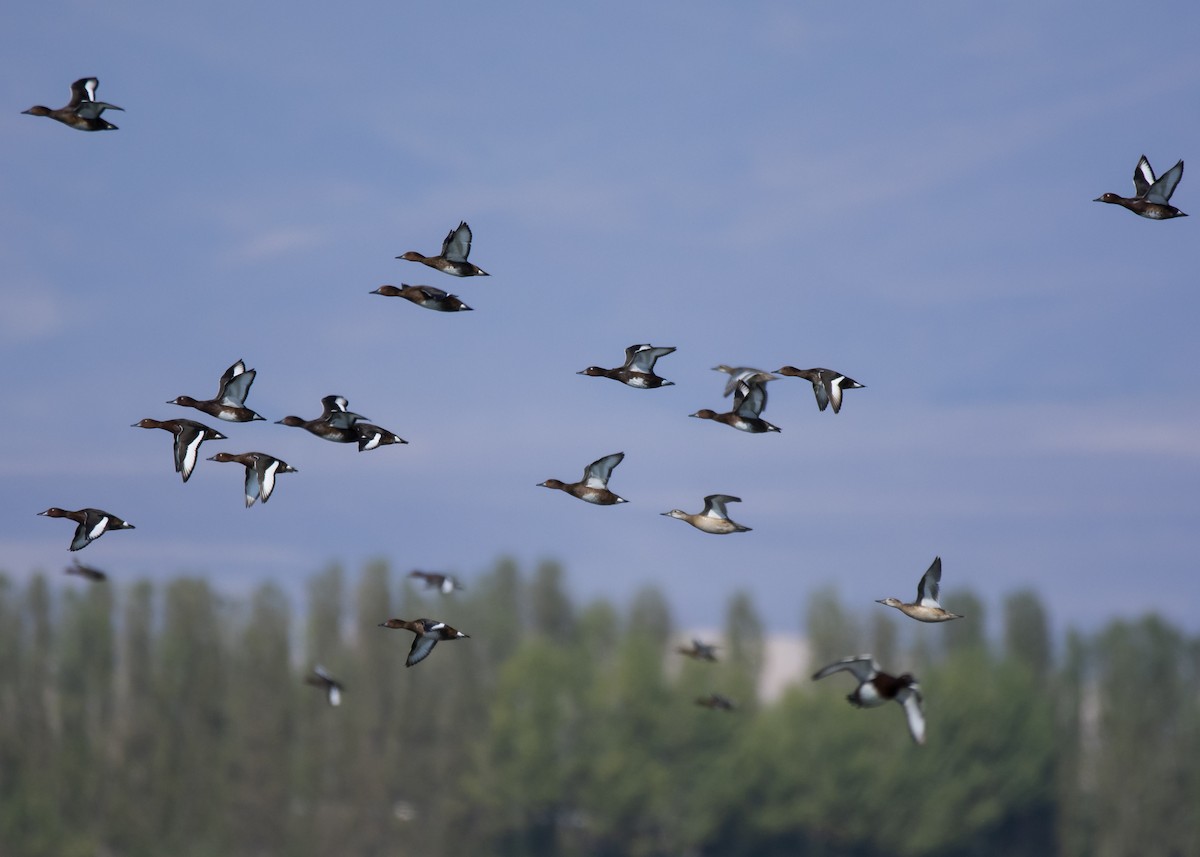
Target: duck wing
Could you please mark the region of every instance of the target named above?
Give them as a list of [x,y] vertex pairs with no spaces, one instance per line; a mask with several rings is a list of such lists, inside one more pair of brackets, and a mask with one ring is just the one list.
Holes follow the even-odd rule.
[[69,550],[73,551],[77,551],[88,545],[95,538],[89,535],[89,530],[86,524],[82,522],[77,525]]
[[586,486],[590,488],[606,488],[609,479],[612,471],[624,458],[624,452],[618,452],[599,459],[588,465],[584,472],[584,481]]
[[1143,154],[1139,159],[1133,175],[1133,180],[1136,197],[1144,197],[1149,189],[1157,180],[1146,156]]
[[738,384],[734,399],[733,412],[742,418],[753,419],[758,419],[765,408],[767,403],[766,381],[756,383],[743,381]]
[[740,498],[731,495],[717,494],[709,495],[704,498],[704,507],[700,515],[721,519],[730,520],[726,508],[727,502],[742,502]]
[[726,382],[723,392],[724,396],[728,397],[736,390],[739,383],[758,375],[767,376],[771,374],[751,367],[732,367],[724,364],[713,367],[714,371],[722,371],[730,376]]
[[364,416],[348,410],[348,400],[342,396],[330,395],[322,398],[323,411],[319,419],[331,426],[341,429],[350,429],[358,420],[367,420]]
[[1143,197],[1149,202],[1167,205],[1183,175],[1184,162],[1180,160],[1169,170],[1153,183]]
[[246,371],[246,367],[243,360],[239,359],[226,370],[221,377],[219,384],[219,389],[216,398],[220,398],[225,388],[231,380]]
[[97,119],[107,109],[119,110],[123,112],[123,108],[106,102],[90,101],[84,101],[72,111],[78,116],[87,119]]
[[410,287],[418,290],[423,296],[424,300],[439,300],[447,298],[449,296],[447,292],[439,288],[428,285],[419,285]]
[[246,370],[240,362],[234,366],[242,365],[244,369],[226,380],[223,375],[221,390],[217,396],[222,405],[238,408],[244,407],[245,399],[256,376],[256,370]]
[[431,634],[430,635],[418,634],[415,637],[406,660],[406,667],[410,667],[424,660],[431,652],[438,641],[438,637]]
[[846,380],[845,376],[838,375],[829,381],[827,385],[829,401],[835,414],[839,412],[842,402],[842,383]]
[[916,603],[922,606],[931,607],[940,607],[939,598],[942,567],[940,556],[937,556],[919,582],[917,592]]
[[70,88],[71,94],[70,100],[66,106],[67,109],[74,111],[84,102],[94,101],[94,96],[98,83],[98,78],[82,78],[72,83]]
[[369,451],[386,444],[407,444],[408,442],[396,434],[374,424],[366,422],[356,422],[353,427],[356,433],[359,451]]
[[[813,391],[820,411],[824,412],[830,403],[830,397],[829,388],[820,372],[815,372],[810,379],[813,387]],[[840,406],[840,390],[838,396],[839,404],[835,409],[835,413]]]
[[914,741],[920,745],[925,744],[926,726],[923,708],[923,701],[918,686],[913,684],[898,691],[895,699],[903,706],[909,730]]
[[675,351],[676,347],[655,347],[648,344],[631,346],[626,349],[626,359],[624,365],[634,371],[648,374],[652,373],[657,359]]
[[879,666],[870,654],[864,654],[858,656],[845,658],[824,667],[813,675],[813,680],[819,680],[840,671],[850,671],[860,683],[869,682],[879,671]]
[[[245,507],[250,508],[262,493],[262,479],[258,467],[258,459],[257,454],[253,461],[245,465],[245,478],[244,485]],[[264,503],[267,498],[263,496]]]
[[82,518],[76,518],[78,524],[70,546],[71,551],[79,550],[86,546],[92,541],[98,538],[109,528],[110,520],[108,514],[100,510],[88,508],[80,511]]
[[260,453],[256,455],[254,470],[257,474],[262,503],[266,503],[275,488],[276,475],[281,472],[294,472],[293,468],[285,462],[268,455]]
[[462,221],[458,227],[450,231],[443,243],[441,256],[449,261],[465,262],[469,254],[472,241],[472,233],[466,222]]
[[[174,433],[174,461],[176,471],[180,473],[184,482],[188,480],[197,462],[199,448],[210,430],[200,424],[187,421],[179,420],[180,427],[178,431]],[[224,436],[214,432],[217,438],[224,439]]]

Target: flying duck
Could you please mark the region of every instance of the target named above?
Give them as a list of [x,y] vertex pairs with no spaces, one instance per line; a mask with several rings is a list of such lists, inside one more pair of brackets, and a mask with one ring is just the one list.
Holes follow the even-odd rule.
[[416,251],[409,251],[395,258],[405,260],[419,262],[450,275],[459,277],[482,276],[489,276],[489,274],[467,260],[471,248],[472,232],[466,222],[462,221],[457,228],[451,230],[444,241],[440,255],[433,257],[427,257]]
[[813,680],[819,680],[840,671],[850,671],[859,682],[858,687],[846,697],[853,706],[861,708],[876,707],[894,700],[903,706],[911,736],[917,744],[925,744],[925,724],[920,689],[916,680],[911,674],[905,673],[899,676],[893,676],[883,672],[869,653],[855,657],[849,657],[824,667],[813,675]]
[[265,505],[274,489],[277,474],[299,472],[294,468],[283,461],[261,452],[251,452],[236,454],[221,452],[207,460],[225,463],[235,462],[245,466],[245,505],[248,509],[260,498]]
[[101,118],[101,114],[107,109],[116,110],[124,110],[115,105],[95,100],[95,93],[99,83],[98,78],[81,78],[70,85],[71,97],[67,105],[56,109],[51,109],[41,105],[36,105],[22,112],[24,114],[48,117],[81,131],[118,130],[116,126]]
[[439,641],[461,639],[469,636],[447,625],[443,622],[422,618],[414,620],[391,618],[378,626],[394,629],[401,629],[411,631],[416,635],[406,660],[406,667],[410,667],[425,659]]
[[134,525],[100,509],[88,508],[70,511],[55,507],[51,507],[37,515],[55,518],[67,518],[76,522],[77,526],[69,550],[74,551],[82,549],[109,530],[134,529]]
[[188,419],[178,419],[161,421],[145,417],[132,427],[164,429],[173,433],[174,437],[173,449],[175,470],[181,474],[183,482],[187,482],[196,464],[200,445],[207,440],[220,440],[227,439],[225,435],[201,423]]
[[811,382],[819,409],[823,411],[831,404],[835,414],[839,412],[841,407],[843,390],[863,388],[864,385],[840,373],[824,368],[800,369],[790,366],[785,366],[775,371],[780,375],[802,377]]
[[964,617],[949,612],[942,608],[938,600],[942,571],[941,556],[937,556],[918,583],[916,599],[910,604],[893,597],[877,600],[877,603],[896,608],[906,615],[921,622],[934,623],[947,621]]
[[675,384],[654,373],[654,365],[658,359],[675,351],[676,347],[656,347],[649,344],[634,344],[625,349],[625,360],[622,366],[611,369],[607,369],[597,366],[590,366],[576,374],[615,379],[628,386],[641,389],[656,388]]
[[1133,177],[1135,197],[1126,198],[1114,193],[1105,193],[1093,201],[1120,205],[1147,219],[1162,220],[1186,216],[1184,212],[1170,205],[1169,201],[1182,177],[1185,162],[1180,160],[1170,169],[1160,177],[1156,178],[1146,156],[1142,154],[1136,166]]
[[752,529],[733,522],[729,517],[725,505],[730,502],[741,502],[740,498],[730,495],[715,494],[704,497],[704,507],[700,513],[686,513],[678,509],[659,514],[685,521],[703,532],[713,534],[725,534],[750,531]]
[[218,394],[211,400],[197,400],[189,396],[180,396],[166,403],[195,408],[216,418],[232,422],[249,422],[265,418],[245,406],[245,399],[256,376],[256,370],[247,370],[243,361],[239,359],[225,371],[221,378]]
[[556,479],[550,479],[538,484],[538,486],[561,490],[584,501],[599,505],[611,505],[628,502],[609,490],[607,486],[612,471],[624,458],[623,451],[600,458],[586,467],[582,479],[574,483],[564,483]]

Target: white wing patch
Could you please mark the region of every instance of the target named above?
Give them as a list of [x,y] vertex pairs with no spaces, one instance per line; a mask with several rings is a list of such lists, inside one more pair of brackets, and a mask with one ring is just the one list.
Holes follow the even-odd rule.
[[197,433],[193,439],[183,448],[183,455],[180,462],[183,478],[185,482],[192,472],[197,462],[199,448],[204,439],[203,433]]
[[829,399],[833,407],[834,413],[839,413],[842,400],[842,395],[841,382],[844,380],[844,376],[838,376],[828,383],[829,393]]
[[377,431],[371,434],[369,438],[363,438],[364,442],[359,451],[368,451],[379,447],[383,437],[382,433]]
[[274,488],[275,482],[275,476],[280,464],[278,460],[272,459],[270,463],[261,471],[260,480],[260,491],[262,499],[264,503],[268,500]]
[[[1153,185],[1157,179],[1147,159],[1142,155],[1137,165],[1137,169],[1140,173],[1147,187]],[[1137,188],[1135,183],[1135,190],[1139,190],[1144,194],[1144,190]]]
[[925,742],[926,726],[919,692],[911,688],[904,688],[897,695],[903,705],[910,733],[914,741],[922,746]]

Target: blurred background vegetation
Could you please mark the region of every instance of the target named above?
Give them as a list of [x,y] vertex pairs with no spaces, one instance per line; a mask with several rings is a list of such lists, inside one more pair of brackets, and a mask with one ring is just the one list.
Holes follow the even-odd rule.
[[[267,584],[245,599],[227,597],[198,579],[179,578],[163,586],[0,581],[0,853],[9,857],[226,857],[483,853],[502,857],[808,855],[1197,855],[1200,845],[1200,642],[1152,616],[1055,638],[1036,594],[1019,592],[1005,599],[994,639],[985,634],[985,604],[960,590],[948,605],[969,618],[940,627],[896,622],[885,609],[849,609],[825,589],[797,608],[811,656],[782,694],[758,695],[766,639],[752,604],[743,596],[729,602],[718,664],[695,663],[673,653],[681,640],[662,594],[647,588],[622,610],[604,601],[576,605],[565,592],[561,568],[548,562],[527,575],[503,560],[452,597],[422,593],[378,563],[351,577],[335,567],[309,580],[302,615],[281,589]],[[924,748],[911,744],[899,706],[856,712],[844,699],[854,685],[846,675],[815,684],[807,676],[825,662],[870,650],[892,672],[914,671],[925,693],[930,738]],[[441,618],[472,638],[443,644],[418,668],[402,667],[412,635],[375,627],[389,616]],[[340,709],[302,679],[319,662],[348,687]],[[738,701],[734,712],[706,711],[693,700],[715,691]]]

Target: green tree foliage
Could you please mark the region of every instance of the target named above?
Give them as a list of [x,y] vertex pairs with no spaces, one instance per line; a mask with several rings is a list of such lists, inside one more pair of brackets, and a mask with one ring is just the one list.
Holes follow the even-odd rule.
[[876,610],[872,612],[870,620],[870,652],[883,664],[892,664],[896,662],[900,654],[896,621],[892,618],[891,611]]
[[572,639],[574,628],[573,606],[565,592],[563,584],[563,570],[559,564],[552,562],[542,562],[537,568],[527,592],[527,597],[530,608],[532,625],[535,631],[559,643],[569,643]]
[[294,716],[294,684],[289,661],[290,608],[284,595],[274,584],[260,588],[252,598],[249,618],[243,623],[228,662],[227,679],[240,691],[228,694],[228,733],[225,739],[227,766],[225,785],[228,795],[229,838],[253,852],[267,853],[286,838],[290,803],[289,780],[278,772],[288,771]]
[[956,590],[952,610],[965,618],[948,622],[936,629],[942,631],[943,653],[961,652],[968,649],[981,650],[986,649],[986,613],[983,602],[975,593],[968,589]]
[[[90,586],[81,591],[73,589],[67,593],[62,617],[59,622],[57,695],[60,723],[57,758],[59,783],[71,784],[59,804],[68,818],[87,818],[96,823],[104,818],[103,813],[92,810],[105,808],[109,791],[91,772],[104,766],[105,756],[111,749],[109,738],[112,728],[115,653],[112,593],[111,588]],[[86,851],[86,838],[82,850]]]
[[[805,673],[775,701],[762,702],[756,691],[767,648],[765,631],[748,597],[736,595],[727,606],[718,664],[679,656],[669,606],[659,590],[643,589],[625,606],[571,601],[559,566],[545,562],[527,578],[508,560],[449,595],[394,580],[385,564],[374,563],[352,578],[333,567],[308,582],[303,614],[275,585],[226,601],[201,580],[179,578],[158,591],[148,584],[54,584],[37,575],[21,586],[0,581],[0,853],[7,857],[301,857],[478,852],[510,857],[924,856],[1200,854],[1200,765],[1200,643],[1155,617],[1112,624],[1095,635],[1069,634],[1057,663],[1044,610],[1034,593],[1020,591],[1004,600],[1002,646],[992,647],[983,633],[983,602],[961,592],[952,606],[968,618],[938,627],[899,622],[873,604],[853,613],[825,590],[807,605],[809,639],[818,664],[872,649],[890,671],[915,671],[925,698],[929,737],[924,747],[912,743],[899,705],[857,710],[845,701],[855,681],[844,673],[813,683]],[[403,666],[413,635],[377,627],[392,615],[441,619],[471,635],[440,647],[415,669]],[[318,661],[346,685],[337,709],[303,679]],[[715,691],[738,701],[734,711],[708,710],[693,702]]]
[[628,634],[637,637],[642,644],[649,647],[654,651],[662,651],[671,637],[672,623],[669,606],[659,589],[647,587],[636,593],[631,606]]
[[157,836],[156,803],[160,794],[157,781],[157,742],[163,738],[163,727],[158,717],[154,663],[155,625],[154,593],[150,584],[142,582],[134,585],[126,594],[121,625],[122,633],[117,676],[117,712],[113,733],[115,753],[111,760],[112,770],[120,772],[121,788],[108,787],[109,823],[109,841],[117,853],[144,853]]
[[1091,712],[1095,696],[1089,674],[1088,644],[1079,633],[1072,631],[1067,636],[1064,662],[1059,672],[1054,700],[1056,704],[1057,769],[1056,773],[1057,839],[1063,857],[1085,857],[1091,853],[1090,841],[1094,820],[1091,816],[1094,805],[1089,796],[1093,775],[1089,769],[1096,756],[1096,748],[1092,739]]
[[846,611],[840,602],[834,588],[824,588],[811,594],[806,606],[803,625],[807,631],[811,662],[811,666],[817,667],[841,658],[866,651],[860,628],[860,620]]
[[158,728],[169,723],[174,740],[152,742],[155,752],[154,787],[163,797],[155,802],[157,833],[166,849],[188,854],[198,841],[224,841],[226,782],[225,772],[227,711],[225,702],[228,689],[226,671],[230,652],[222,626],[217,596],[204,580],[178,579],[166,588],[162,630],[158,638],[153,666],[155,691],[153,703]]
[[1004,604],[1004,645],[1008,659],[1024,664],[1039,681],[1048,675],[1053,659],[1052,645],[1048,620],[1044,607],[1035,593],[1029,590],[1023,590],[1006,597]]
[[559,828],[571,817],[583,773],[571,749],[583,742],[585,711],[582,689],[586,666],[576,662],[575,652],[539,635],[525,641],[502,669],[492,705],[489,730],[484,746],[484,760],[471,793],[485,808],[489,831],[500,854],[555,853],[559,846]]
[[1200,756],[1196,719],[1198,676],[1192,643],[1155,616],[1134,623],[1118,622],[1101,634],[1093,654],[1097,694],[1095,710],[1084,710],[1084,718],[1094,718],[1094,818],[1103,819],[1103,834],[1093,838],[1092,853],[1101,857],[1139,853],[1185,855],[1200,853],[1200,816],[1194,810],[1199,804],[1193,791],[1189,811],[1180,812],[1180,797],[1194,787],[1196,761]]
[[[0,843],[15,843],[21,834],[23,766],[26,760],[22,730],[24,705],[21,693],[25,685],[20,672],[25,662],[22,634],[21,607],[16,589],[6,577],[0,575],[0,662],[7,666],[0,674]],[[7,672],[8,679],[1,677]]]
[[57,670],[55,666],[51,593],[45,578],[39,574],[32,579],[26,590],[21,613],[24,619],[24,656],[17,669],[18,697],[20,701],[17,732],[22,746],[15,805],[9,808],[13,815],[15,840],[33,857],[55,854],[62,841],[57,833],[62,827],[62,808],[57,799],[59,788],[57,757],[61,726],[57,692]]

